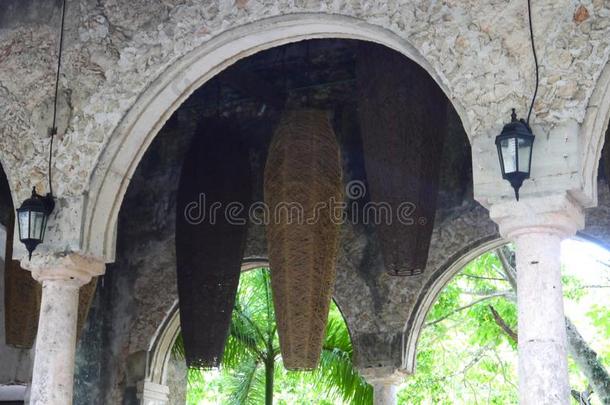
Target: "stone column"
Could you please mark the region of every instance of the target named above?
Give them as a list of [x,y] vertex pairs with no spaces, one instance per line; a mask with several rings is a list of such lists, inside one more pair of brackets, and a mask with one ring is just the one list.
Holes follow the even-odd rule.
[[374,405],[397,405],[397,391],[400,384],[404,381],[406,374],[392,367],[372,367],[370,368],[365,368],[360,370],[360,372],[367,382],[372,385],[374,391],[373,402]]
[[33,278],[42,283],[42,297],[35,351],[33,374],[30,396],[30,405],[63,405],[72,404],[75,359],[79,288],[90,281],[92,277],[103,274],[106,265],[101,261],[73,253],[61,253],[33,257],[32,261],[22,260],[22,267],[31,271]]
[[566,327],[563,304],[560,261],[560,243],[562,239],[573,236],[577,230],[584,227],[584,217],[581,207],[567,195],[552,195],[543,197],[523,199],[519,202],[512,202],[491,206],[490,213],[492,219],[498,223],[501,234],[515,244],[517,264],[518,306],[519,396],[521,405],[561,405],[570,403],[570,388],[568,379]]

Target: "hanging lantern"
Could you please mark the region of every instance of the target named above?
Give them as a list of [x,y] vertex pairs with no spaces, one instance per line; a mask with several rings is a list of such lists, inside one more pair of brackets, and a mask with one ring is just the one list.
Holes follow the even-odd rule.
[[31,197],[25,200],[17,210],[17,217],[20,241],[25,245],[29,253],[30,260],[32,253],[39,244],[43,242],[48,218],[54,207],[54,201],[52,195],[48,194],[44,197],[36,193],[36,189],[33,188]]
[[505,125],[500,135],[497,136],[495,142],[497,147],[503,179],[508,180],[515,191],[515,197],[519,201],[519,190],[524,180],[530,177],[531,163],[533,142],[535,137],[532,132],[529,126],[525,121],[517,119],[514,108],[511,117],[511,123]]

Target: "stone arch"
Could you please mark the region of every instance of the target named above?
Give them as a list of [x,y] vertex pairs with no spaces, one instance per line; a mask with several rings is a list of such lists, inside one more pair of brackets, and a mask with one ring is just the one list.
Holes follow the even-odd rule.
[[[413,374],[416,370],[417,346],[426,317],[436,301],[439,295],[456,275],[469,263],[482,255],[508,243],[505,239],[495,235],[475,242],[460,253],[451,258],[431,276],[426,286],[424,286],[410,317],[403,331],[402,354],[402,368],[409,374]],[[573,239],[595,244],[605,249],[610,249],[603,235],[591,235],[586,228],[583,232],[579,232]]]
[[[399,52],[423,67],[451,100],[447,86],[423,56],[407,41],[391,31],[355,18],[337,15],[304,13],[269,18],[247,24],[220,34],[174,63],[143,93],[118,125],[109,143],[102,152],[90,179],[90,188],[86,203],[81,246],[86,252],[102,257],[108,262],[114,261],[118,212],[132,175],[146,150],[160,129],[175,110],[199,87],[236,61],[263,50],[289,43],[308,39],[331,38],[357,39],[381,44]],[[469,123],[464,108],[452,99],[454,107],[462,119],[466,132],[469,133]]]
[[506,243],[505,239],[495,236],[474,242],[464,250],[451,258],[439,269],[430,278],[426,286],[424,286],[410,317],[406,324],[403,331],[402,354],[403,363],[402,367],[407,373],[411,374],[415,372],[416,365],[417,345],[426,318],[428,313],[436,301],[438,296],[457,273],[463,269],[468,263],[483,254]]
[[591,206],[597,205],[598,196],[597,189],[597,180],[598,168],[604,143],[606,131],[610,122],[610,62],[607,62],[597,82],[585,112],[585,117],[579,132],[582,163],[580,168],[583,184],[583,191],[588,204]]

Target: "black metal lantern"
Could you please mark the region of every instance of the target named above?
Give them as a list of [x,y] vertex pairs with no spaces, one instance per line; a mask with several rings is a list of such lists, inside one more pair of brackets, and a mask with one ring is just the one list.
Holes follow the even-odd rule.
[[519,200],[519,189],[525,179],[529,178],[530,174],[533,142],[535,137],[532,132],[528,124],[523,120],[518,120],[514,108],[511,117],[511,123],[505,125],[500,135],[497,136],[495,142],[497,147],[503,179],[508,180],[515,191],[516,200]]
[[48,218],[54,207],[54,200],[51,194],[44,196],[37,194],[36,189],[33,188],[31,197],[25,200],[17,210],[17,220],[18,224],[20,241],[25,245],[29,253],[30,260],[32,253],[39,244],[43,241]]

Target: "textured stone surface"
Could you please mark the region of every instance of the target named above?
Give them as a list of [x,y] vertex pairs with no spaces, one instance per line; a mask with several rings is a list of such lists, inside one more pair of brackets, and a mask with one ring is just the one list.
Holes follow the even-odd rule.
[[[61,77],[59,131],[54,168],[56,193],[60,198],[56,221],[62,229],[50,229],[50,238],[59,246],[79,247],[82,206],[98,156],[115,135],[114,129],[142,92],[174,62],[219,34],[241,25],[266,18],[297,13],[322,13],[353,17],[387,29],[410,43],[436,74],[451,100],[463,108],[462,119],[471,136],[488,136],[499,130],[512,106],[525,112],[533,87],[533,65],[528,42],[525,4],[495,0],[458,2],[329,0],[323,1],[270,1],[266,0],[201,2],[193,0],[154,1],[81,0],[68,3],[64,72]],[[47,140],[45,135],[50,119],[59,16],[58,2],[47,0],[42,7],[16,0],[4,2],[0,18],[0,157],[17,200],[26,196],[33,184],[45,188]],[[610,9],[607,2],[545,1],[533,3],[535,30],[542,75],[538,101],[535,106],[536,122],[546,128],[565,121],[582,122],[590,95],[610,52]],[[578,24],[573,17],[583,5],[590,17]]]
[[82,283],[77,280],[45,280],[42,284],[41,314],[38,329],[30,399],[30,403],[34,405],[63,405],[72,403],[75,360],[76,330],[78,307],[78,292]]
[[519,363],[518,371],[519,381],[519,403],[524,405],[545,404],[567,405],[571,403],[568,367],[566,329],[561,278],[560,249],[561,235],[554,233],[523,233],[515,237],[515,248],[517,269],[519,342],[518,341]]
[[[136,100],[156,81],[165,80],[175,62],[225,32],[267,18],[304,13],[319,13],[336,16],[338,24],[346,24],[345,16],[387,29],[412,46],[415,54],[426,64],[460,112],[460,117],[473,142],[475,196],[511,192],[507,184],[497,185],[497,158],[491,142],[513,106],[523,115],[534,87],[533,66],[528,39],[525,3],[496,0],[475,1],[339,0],[308,1],[230,0],[207,2],[192,0],[147,1],[107,0],[68,1],[64,69],[60,80],[59,127],[54,164],[54,191],[58,196],[57,207],[49,223],[48,239],[40,251],[62,252],[81,249],[83,206],[88,198],[99,157],[118,138],[117,127],[127,112],[143,108]],[[126,365],[128,356],[145,350],[175,299],[172,184],[177,184],[178,172],[165,158],[179,159],[188,135],[173,143],[167,140],[162,148],[175,148],[172,153],[152,157],[134,178],[143,194],[127,197],[119,234],[118,262],[110,268],[101,302],[104,331],[95,339],[107,349],[108,357],[100,360],[105,397],[100,403],[121,403],[124,391],[136,398]],[[376,365],[399,366],[402,328],[433,277],[463,252],[498,235],[484,208],[473,202],[471,195],[447,198],[437,216],[427,268],[421,278],[395,279],[384,274],[374,233],[365,227],[348,225],[342,229],[342,248],[335,297],[346,318],[355,343],[357,362],[363,367]],[[534,21],[541,72],[541,86],[533,114],[538,136],[535,151],[542,155],[534,174],[551,182],[528,181],[523,190],[542,190],[551,185],[578,186],[580,139],[576,139],[590,97],[610,52],[610,4],[600,1],[542,0],[533,4]],[[59,1],[5,0],[0,11],[0,160],[8,177],[14,201],[21,201],[35,184],[40,192],[46,191],[48,140],[46,132],[50,124],[59,17]],[[610,243],[608,207],[610,203],[607,188],[600,188],[601,208],[590,210],[586,233]],[[247,253],[251,256],[265,256],[263,231],[253,226]],[[190,78],[178,77],[180,85],[188,86]],[[123,179],[125,173],[110,173]],[[176,87],[176,98],[183,91]],[[126,149],[142,146],[127,144]]]

